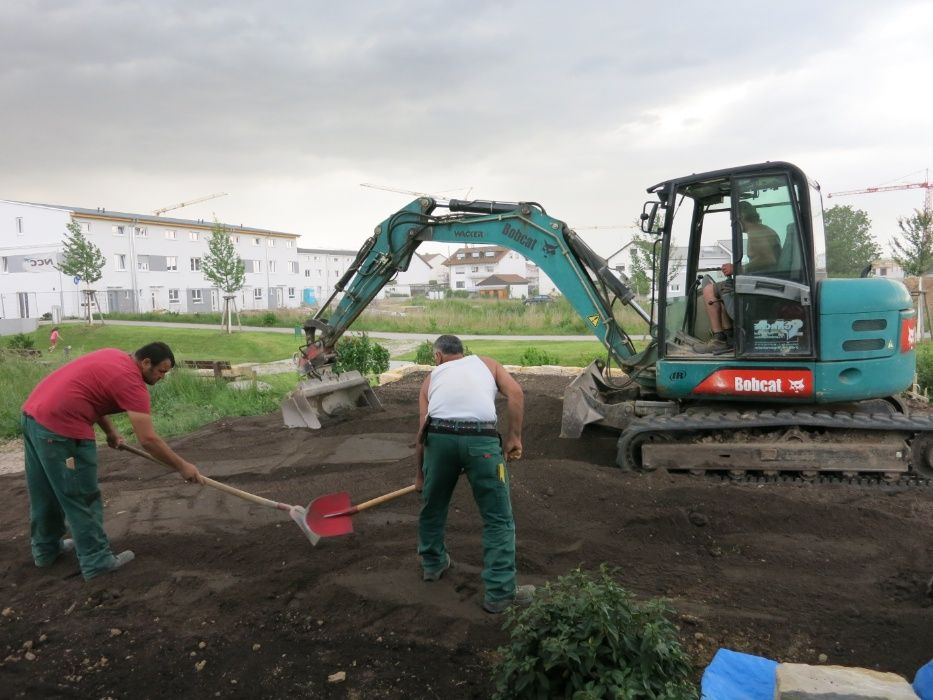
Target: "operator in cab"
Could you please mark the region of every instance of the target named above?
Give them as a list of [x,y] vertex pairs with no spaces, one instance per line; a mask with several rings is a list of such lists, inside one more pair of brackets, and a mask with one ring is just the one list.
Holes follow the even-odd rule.
[[732,351],[734,347],[734,273],[754,274],[775,269],[781,249],[780,239],[775,231],[762,223],[756,208],[748,201],[740,201],[737,208],[737,216],[740,229],[747,237],[747,248],[748,262],[737,266],[730,262],[722,265],[721,270],[728,278],[719,282],[709,282],[701,289],[713,336],[709,342],[694,344],[694,350],[699,353],[721,354]]

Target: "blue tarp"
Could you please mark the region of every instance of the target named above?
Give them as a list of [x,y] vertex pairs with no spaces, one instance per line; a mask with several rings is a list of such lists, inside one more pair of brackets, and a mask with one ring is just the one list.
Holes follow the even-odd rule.
[[916,694],[923,700],[933,700],[933,659],[918,670],[913,683],[913,688]]
[[701,700],[773,700],[777,662],[764,658],[720,648],[704,672],[701,681]]

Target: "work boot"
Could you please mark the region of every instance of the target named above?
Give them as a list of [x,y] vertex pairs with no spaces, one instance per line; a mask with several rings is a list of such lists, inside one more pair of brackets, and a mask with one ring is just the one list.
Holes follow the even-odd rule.
[[535,585],[523,585],[516,588],[514,597],[495,601],[484,601],[483,606],[484,611],[491,614],[500,614],[504,612],[514,605],[522,607],[526,607],[531,604],[535,591]]
[[446,571],[452,566],[452,561],[448,553],[446,561],[444,566],[438,570],[432,572],[424,571],[423,576],[423,581],[428,582],[435,582],[441,579]]
[[85,579],[89,580],[103,574],[113,572],[134,560],[135,554],[130,550],[126,550],[114,556],[113,560],[109,567],[109,568],[95,572],[89,576],[85,574]]
[[706,343],[698,343],[693,346],[694,351],[701,354],[712,354],[716,355],[726,353],[733,349],[734,345],[734,340],[729,337],[725,332],[718,332],[713,334],[712,339]]
[[61,554],[74,551],[75,547],[74,539],[66,538],[59,541],[59,550],[51,560],[41,562],[43,563],[36,562],[36,567],[45,568],[52,566],[57,561]]

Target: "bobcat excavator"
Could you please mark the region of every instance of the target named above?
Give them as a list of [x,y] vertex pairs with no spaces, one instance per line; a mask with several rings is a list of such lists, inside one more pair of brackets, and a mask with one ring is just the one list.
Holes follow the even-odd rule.
[[[636,303],[633,291],[566,223],[551,217],[539,203],[417,199],[379,224],[320,311],[304,323],[307,344],[300,349],[301,372],[307,377],[282,405],[287,424],[318,427],[318,413],[360,402],[377,405],[363,377],[333,374],[337,341],[393,275],[405,269],[423,241],[504,246],[534,262],[556,285],[607,349],[608,362],[594,361],[565,392],[561,436],[578,438],[591,423],[620,431],[616,464],[624,468],[771,474],[791,472],[811,477],[825,473],[925,480],[933,476],[933,417],[911,413],[897,394],[911,387],[915,373],[915,310],[905,285],[885,278],[828,279],[825,272],[825,245],[820,188],[790,163],[770,162],[680,177],[654,185],[641,214],[641,229],[656,240],[656,308],[648,312]],[[702,287],[721,277],[720,262],[733,263],[730,305],[735,342],[707,352],[711,324]],[[738,214],[751,208],[770,233],[773,255],[766,267],[749,265],[749,235]],[[649,342],[640,353],[615,317],[616,304],[628,305],[647,323]],[[607,371],[612,362],[622,370],[621,376]],[[714,267],[700,265],[721,256]]]

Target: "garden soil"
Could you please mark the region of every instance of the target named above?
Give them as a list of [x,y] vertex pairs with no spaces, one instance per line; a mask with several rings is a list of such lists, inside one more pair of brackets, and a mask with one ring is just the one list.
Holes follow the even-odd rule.
[[[422,583],[415,547],[418,499],[415,494],[354,516],[355,534],[311,545],[287,516],[184,481],[135,456],[103,448],[100,455],[106,524],[116,549],[134,549],[138,558],[124,569],[84,583],[70,554],[48,569],[35,569],[29,556],[28,503],[22,474],[0,476],[0,696],[35,698],[489,698],[496,648],[507,641],[502,619],[482,612],[480,520],[465,479],[458,487],[450,513],[448,541],[455,565],[439,583]],[[576,568],[618,567],[618,581],[642,597],[666,596],[699,675],[717,648],[724,647],[784,661],[861,665],[909,676],[933,656],[933,603],[926,589],[933,571],[933,491],[843,484],[739,483],[682,475],[626,473],[614,467],[615,440],[612,434],[588,430],[580,440],[558,439],[562,393],[568,377],[520,375],[526,394],[525,456],[510,468],[521,582],[541,585]],[[356,503],[412,483],[414,471],[413,441],[420,373],[378,388],[384,412],[356,411],[316,432],[284,429],[278,414],[220,421],[171,443],[206,474],[271,499],[304,505],[318,496],[347,490]]]

